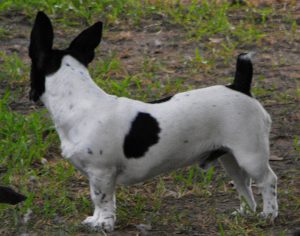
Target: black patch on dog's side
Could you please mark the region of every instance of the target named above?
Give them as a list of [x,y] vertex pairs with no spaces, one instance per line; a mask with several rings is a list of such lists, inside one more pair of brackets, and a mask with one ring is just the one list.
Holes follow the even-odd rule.
[[16,192],[12,189],[8,187],[6,187],[0,186],[0,203],[5,203],[14,205],[20,202],[25,200],[27,198],[21,194],[20,194]]
[[161,99],[148,102],[148,103],[153,104],[162,103],[170,100],[173,96],[169,96]]
[[124,153],[127,158],[138,158],[143,156],[148,150],[154,144],[158,143],[159,139],[159,135],[160,129],[159,124],[155,118],[148,113],[139,112],[136,117],[133,121],[129,133],[125,137],[123,145],[123,149]]

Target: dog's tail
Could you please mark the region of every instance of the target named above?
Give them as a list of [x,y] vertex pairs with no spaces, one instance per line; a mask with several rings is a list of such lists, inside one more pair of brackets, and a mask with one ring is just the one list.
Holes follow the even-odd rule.
[[234,90],[238,91],[247,95],[251,97],[252,96],[251,91],[251,87],[253,72],[253,68],[251,60],[251,57],[255,54],[252,52],[248,53],[241,53],[238,57],[237,59],[235,77],[233,83],[230,85],[228,87]]

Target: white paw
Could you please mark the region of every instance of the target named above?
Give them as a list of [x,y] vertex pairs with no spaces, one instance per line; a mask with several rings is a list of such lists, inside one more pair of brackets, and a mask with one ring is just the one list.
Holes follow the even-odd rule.
[[231,216],[239,216],[237,215],[245,216],[245,212],[243,210],[237,209],[231,213]]
[[113,215],[109,215],[111,216],[106,216],[100,217],[98,218],[93,216],[89,217],[86,218],[82,223],[92,228],[96,231],[100,231],[103,230],[107,232],[111,232],[114,230],[115,218]]
[[275,211],[265,212],[261,212],[259,215],[260,217],[264,219],[271,218],[271,220],[273,220],[278,216],[278,212],[277,210]]
[[87,217],[83,222],[82,220],[82,224],[87,225],[91,227],[92,227],[94,223],[97,219],[97,217],[95,216],[91,216]]

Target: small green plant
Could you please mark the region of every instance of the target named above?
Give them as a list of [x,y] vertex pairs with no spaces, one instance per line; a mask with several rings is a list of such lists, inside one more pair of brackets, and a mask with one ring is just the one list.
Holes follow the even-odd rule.
[[202,183],[206,185],[208,185],[212,182],[213,176],[215,172],[213,165],[212,167],[209,167],[208,170],[204,171],[201,172],[202,179]]
[[0,39],[4,39],[10,35],[9,31],[6,29],[0,26]]
[[0,81],[6,80],[9,84],[21,83],[25,83],[24,82],[28,73],[28,68],[23,62],[19,56],[15,53],[8,55],[4,52],[0,52],[0,60],[4,62],[0,64]]
[[192,65],[193,67],[197,66],[195,67],[200,67],[204,68],[205,71],[206,69],[209,65],[209,61],[205,59],[204,59],[203,55],[200,54],[199,48],[196,48],[195,51],[195,56],[192,60]]
[[260,19],[262,24],[266,24],[266,22],[268,18],[272,13],[273,15],[273,10],[272,8],[264,7],[266,8],[256,9],[253,11],[257,12],[260,16],[261,18]]
[[294,136],[293,145],[295,149],[297,154],[298,154],[296,158],[298,160],[300,160],[300,141],[299,136]]
[[221,236],[226,236],[225,232],[221,223],[219,223],[219,232]]

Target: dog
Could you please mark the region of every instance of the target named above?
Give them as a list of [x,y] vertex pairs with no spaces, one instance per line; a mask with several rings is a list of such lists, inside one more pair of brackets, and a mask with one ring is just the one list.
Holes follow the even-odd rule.
[[166,172],[195,163],[202,165],[219,158],[227,173],[233,180],[242,202],[239,212],[246,213],[245,201],[251,211],[256,211],[256,205],[251,188],[251,179],[254,179],[261,190],[263,199],[263,209],[262,216],[274,218],[278,216],[277,191],[277,177],[269,165],[269,135],[271,124],[271,118],[260,103],[251,95],[252,63],[248,54],[238,55],[235,77],[233,83],[227,86],[219,85],[189,91],[148,103],[108,94],[96,85],[90,76],[87,67],[94,57],[96,48],[100,43],[102,35],[102,22],[98,22],[83,31],[71,42],[69,47],[63,50],[52,49],[54,35],[51,21],[45,13],[38,11],[30,37],[29,55],[31,59],[30,87],[30,99],[36,102],[41,100],[50,113],[61,141],[62,156],[88,177],[89,181],[91,198],[95,206],[93,215],[86,218],[82,223],[99,230],[113,231],[116,219],[115,187],[117,184],[128,185],[137,183]]
[[8,187],[0,186],[0,203],[4,203],[14,205],[18,204],[18,203],[23,201],[26,200],[26,197],[23,195],[14,191],[14,190]]

